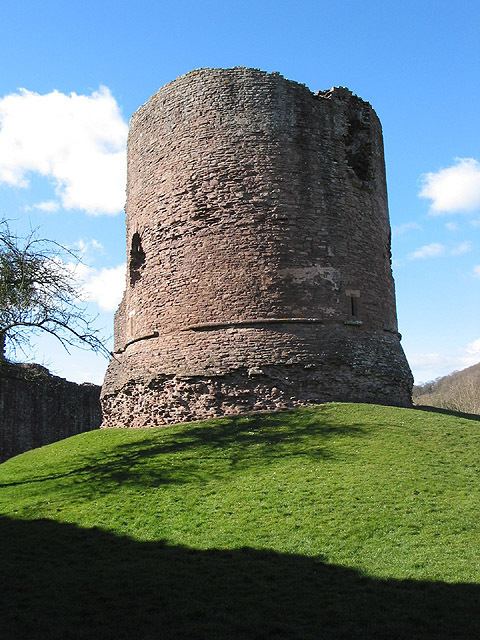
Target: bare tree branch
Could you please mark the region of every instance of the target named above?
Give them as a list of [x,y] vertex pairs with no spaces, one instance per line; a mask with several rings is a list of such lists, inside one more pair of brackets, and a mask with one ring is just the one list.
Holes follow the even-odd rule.
[[110,354],[98,330],[94,325],[95,319],[88,314],[85,306],[81,299],[81,289],[75,278],[75,268],[81,260],[74,252],[58,243],[44,238],[39,238],[35,229],[27,237],[19,237],[11,231],[6,220],[0,220],[0,359],[4,359],[7,347],[14,353],[20,350],[24,352],[29,345],[31,337],[36,333],[43,332],[54,336],[69,353],[69,346],[90,349],[109,358]]

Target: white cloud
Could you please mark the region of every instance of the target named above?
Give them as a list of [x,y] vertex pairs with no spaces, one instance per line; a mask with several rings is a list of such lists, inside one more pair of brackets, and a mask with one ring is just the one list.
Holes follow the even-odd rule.
[[458,256],[463,255],[470,252],[471,251],[473,247],[472,242],[468,241],[465,241],[460,243],[455,246],[450,250],[450,254],[454,256]]
[[415,380],[415,384],[421,384],[435,379],[441,376],[446,375],[457,369],[463,368],[459,362],[460,358],[459,354],[444,353],[436,352],[419,352],[415,353],[407,353],[408,360]]
[[418,230],[422,228],[418,223],[414,222],[408,222],[398,225],[394,225],[392,228],[392,236],[397,237],[403,235],[408,232],[414,230]]
[[116,309],[121,300],[125,285],[125,264],[110,268],[94,269],[90,268],[88,275],[83,284],[83,288],[85,300],[94,302],[103,310],[108,311],[112,311]]
[[423,368],[441,365],[445,365],[449,361],[449,357],[441,354],[437,352],[429,352],[427,353],[416,353],[412,354],[409,358],[409,362],[412,368]]
[[412,353],[408,355],[408,360],[414,374],[416,384],[420,384],[451,373],[471,366],[480,362],[480,338],[469,343],[465,346],[455,351],[442,353],[438,352]]
[[[121,115],[117,102],[105,86],[89,95],[67,94],[55,91],[43,95],[24,89],[0,98],[0,182],[17,187],[25,188],[29,186],[28,177],[30,173],[37,173],[54,181],[56,195],[64,209],[81,209],[91,214],[114,214],[122,210],[125,199],[127,125]],[[53,200],[32,206],[41,210],[53,211]]]
[[474,267],[473,271],[475,276],[480,278],[480,265],[478,265]]
[[468,241],[463,241],[454,246],[447,251],[447,247],[443,244],[439,243],[432,243],[419,247],[408,255],[409,260],[419,260],[439,257],[447,255],[454,256],[459,256],[468,253],[472,250],[473,246],[472,242]]
[[475,227],[480,227],[480,219],[474,219],[470,221],[470,224]]
[[452,222],[448,222],[445,224],[445,228],[449,231],[453,231],[451,232],[457,231],[459,227],[457,223]]
[[435,370],[439,371],[438,375],[446,375],[455,370],[459,370],[475,364],[480,358],[480,352],[477,352],[477,360],[472,361],[473,354],[472,350],[468,351],[468,345],[455,353],[441,353],[437,352],[423,353],[415,353],[409,359],[410,366],[417,371],[424,371]]
[[115,267],[97,269],[80,263],[75,265],[72,264],[72,270],[81,288],[82,294],[82,298],[86,301],[96,303],[103,311],[114,311],[120,303],[125,286],[125,273],[126,265],[122,264]]
[[53,200],[47,200],[49,201],[44,201],[36,203],[32,205],[25,207],[25,211],[39,210],[45,212],[56,212],[60,208],[60,204]]
[[480,162],[473,158],[457,158],[454,165],[435,172],[427,173],[422,176],[422,186],[419,196],[431,200],[431,214],[436,215],[447,213],[472,212],[480,209]]
[[102,386],[105,375],[105,367],[103,364],[106,360],[104,360],[99,362],[96,368],[92,367],[90,369],[73,364],[70,361],[66,371],[59,371],[56,375],[64,375],[68,380],[81,384],[87,381],[91,383]]
[[424,259],[441,256],[445,254],[445,246],[439,243],[432,243],[427,245],[423,245],[411,253],[409,255],[409,259],[413,260]]
[[463,358],[464,366],[466,367],[471,366],[480,362],[480,338],[479,338],[467,344]]
[[104,253],[104,247],[98,240],[94,239],[86,240],[80,239],[73,243],[72,247],[73,252],[80,257],[83,261],[90,262],[94,260],[98,255]]

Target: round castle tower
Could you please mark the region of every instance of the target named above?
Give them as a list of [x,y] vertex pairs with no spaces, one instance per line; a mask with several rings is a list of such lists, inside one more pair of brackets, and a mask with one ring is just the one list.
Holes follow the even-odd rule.
[[390,234],[381,125],[371,106],[342,87],[314,94],[305,86],[257,69],[202,69],[187,74],[160,89],[132,118],[128,146],[127,225],[127,287],[115,318],[115,352],[108,369],[102,392],[104,426],[151,426],[252,410],[284,408],[313,402],[356,401],[410,406],[412,375],[400,344],[390,257]]

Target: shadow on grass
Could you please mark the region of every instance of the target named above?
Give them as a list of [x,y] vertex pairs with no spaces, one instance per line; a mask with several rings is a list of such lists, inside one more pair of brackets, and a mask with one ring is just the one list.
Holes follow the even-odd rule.
[[203,551],[165,545],[160,542],[139,542],[96,529],[85,530],[51,521],[21,521],[0,519],[1,588],[0,607],[3,640],[92,640],[215,639],[240,640],[288,638],[297,640],[382,639],[472,640],[479,637],[480,585],[435,583],[404,580],[379,580],[364,576],[353,570],[326,564],[320,559],[249,549]]
[[476,421],[480,421],[480,415],[476,414],[466,413],[438,407],[427,405],[414,405],[412,408],[416,410],[428,412],[441,414],[459,418],[472,420]]
[[364,435],[364,428],[359,425],[332,425],[326,413],[322,414],[322,407],[300,409],[273,414],[260,414],[218,419],[201,423],[155,429],[141,439],[98,450],[93,454],[80,454],[76,460],[72,454],[64,464],[55,459],[50,472],[44,468],[37,472],[30,468],[25,477],[4,482],[0,487],[43,484],[50,480],[55,482],[55,492],[64,487],[73,495],[88,495],[109,492],[118,485],[156,486],[173,483],[188,483],[231,474],[252,466],[261,467],[287,457],[318,459],[330,458],[332,454],[328,448],[328,440],[334,437],[358,437]]

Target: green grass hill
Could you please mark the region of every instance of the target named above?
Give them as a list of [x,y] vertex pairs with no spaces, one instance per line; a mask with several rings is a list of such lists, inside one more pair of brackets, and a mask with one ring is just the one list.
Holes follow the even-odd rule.
[[480,486],[479,477],[480,421],[474,417],[371,405],[334,403],[278,413],[220,419],[158,429],[92,431],[25,453],[0,465],[1,640],[144,640],[357,639],[471,639],[480,637]]

